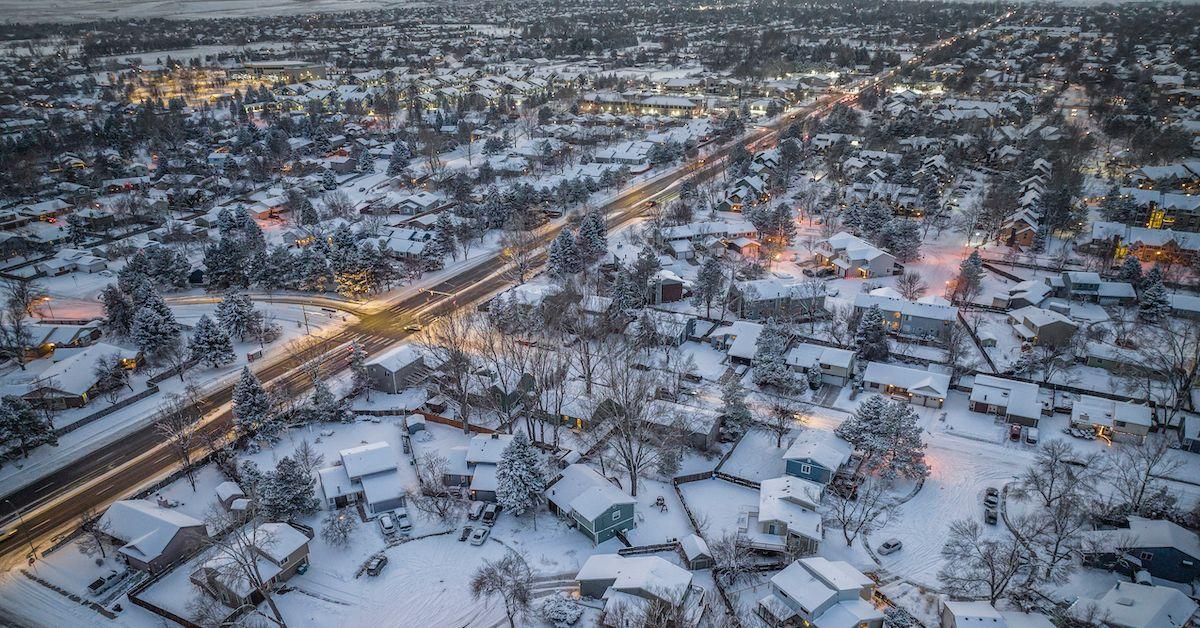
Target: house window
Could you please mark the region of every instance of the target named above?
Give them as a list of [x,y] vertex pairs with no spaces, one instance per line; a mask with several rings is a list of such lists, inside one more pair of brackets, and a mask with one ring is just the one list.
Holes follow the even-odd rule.
[[812,471],[812,466],[809,464],[802,464],[799,471],[803,474],[810,474]]
[[617,521],[619,520],[621,515],[620,511],[615,511],[613,514],[612,519],[613,521]]
[[1152,561],[1154,557],[1153,553],[1145,552],[1139,552],[1139,559],[1143,562],[1147,563]]

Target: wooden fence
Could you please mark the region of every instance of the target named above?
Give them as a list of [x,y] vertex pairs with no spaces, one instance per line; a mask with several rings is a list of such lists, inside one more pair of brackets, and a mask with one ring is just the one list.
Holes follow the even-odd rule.
[[56,437],[60,437],[71,432],[112,414],[122,409],[160,392],[159,387],[151,383],[148,388],[134,395],[124,398],[69,425],[58,428],[54,432]]

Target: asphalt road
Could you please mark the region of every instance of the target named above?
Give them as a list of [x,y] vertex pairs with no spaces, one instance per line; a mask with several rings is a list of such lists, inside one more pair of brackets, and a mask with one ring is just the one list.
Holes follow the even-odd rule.
[[[0,516],[21,515],[9,521],[9,535],[0,542],[0,569],[25,561],[32,545],[38,553],[51,545],[54,538],[73,529],[84,510],[100,510],[134,492],[139,487],[177,467],[176,458],[166,447],[150,425],[5,497],[0,499]],[[413,334],[404,328],[420,316],[422,321],[477,302],[512,283],[500,270],[502,263],[497,254],[378,312],[361,315],[358,321],[321,341],[320,348],[323,352],[357,340],[371,356],[385,350]],[[602,208],[612,229],[641,217],[649,201],[669,198],[672,186],[690,176],[698,183],[720,175],[727,155],[736,143],[749,143],[758,151],[769,147],[786,126],[854,96],[827,96],[767,127],[760,128],[738,142],[731,142],[706,155],[702,161],[685,163],[671,173],[632,187]],[[282,386],[298,395],[310,386],[308,375],[296,366],[305,361],[290,357],[271,362],[255,372],[267,387]],[[233,418],[228,407],[233,387],[231,383],[210,394],[205,401],[206,414],[201,429],[202,435],[229,437]],[[348,367],[345,359],[335,354],[325,362],[327,375],[338,372]],[[563,227],[557,225],[543,231],[539,244],[548,244]],[[895,74],[893,70],[864,83],[864,87],[891,79]],[[538,265],[545,261],[544,251],[535,259]]]

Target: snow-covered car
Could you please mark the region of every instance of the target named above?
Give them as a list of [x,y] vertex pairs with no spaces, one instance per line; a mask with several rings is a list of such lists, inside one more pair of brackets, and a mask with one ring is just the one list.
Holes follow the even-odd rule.
[[366,573],[371,576],[378,576],[386,565],[388,561],[387,557],[383,555],[377,555],[370,560],[366,566]]
[[988,487],[986,490],[983,502],[986,508],[994,509],[998,507],[1000,499],[999,491],[994,487]]
[[405,532],[412,529],[413,526],[406,510],[402,509],[396,513],[396,524],[398,529]]
[[379,518],[378,523],[381,533],[387,536],[394,534],[398,530],[395,521],[391,515],[385,514]]
[[888,555],[899,551],[902,547],[902,542],[898,539],[892,538],[883,542],[877,549],[877,553],[881,555]]
[[500,507],[496,504],[488,503],[485,508],[482,515],[482,521],[485,525],[490,526],[494,524],[499,513]]
[[471,526],[464,526],[460,532],[458,539],[459,542],[466,541],[469,536],[470,537],[472,532],[474,528]]
[[467,513],[470,520],[475,520],[479,519],[483,512],[485,507],[485,503],[480,501],[473,501]]
[[476,546],[482,545],[487,539],[491,530],[486,527],[480,527],[473,531],[470,537],[470,544]]

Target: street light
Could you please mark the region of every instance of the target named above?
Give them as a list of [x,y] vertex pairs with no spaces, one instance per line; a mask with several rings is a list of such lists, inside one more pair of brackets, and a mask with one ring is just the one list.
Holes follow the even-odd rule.
[[[5,499],[4,501],[6,502],[17,516],[21,527],[25,526],[23,515],[19,509],[17,509],[10,499]],[[29,531],[25,529],[25,537],[30,549],[30,557],[33,558],[36,553]]]

